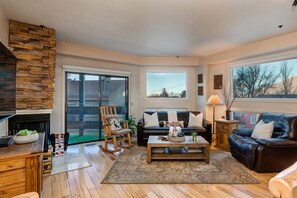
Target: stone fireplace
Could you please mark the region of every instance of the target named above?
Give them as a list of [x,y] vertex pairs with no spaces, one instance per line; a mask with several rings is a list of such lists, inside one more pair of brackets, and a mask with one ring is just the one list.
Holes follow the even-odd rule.
[[14,135],[19,131],[23,129],[35,130],[39,132],[44,132],[45,136],[44,151],[48,151],[48,144],[50,133],[50,114],[48,113],[46,114],[31,114],[21,115],[17,115],[13,117],[8,120],[8,135]]

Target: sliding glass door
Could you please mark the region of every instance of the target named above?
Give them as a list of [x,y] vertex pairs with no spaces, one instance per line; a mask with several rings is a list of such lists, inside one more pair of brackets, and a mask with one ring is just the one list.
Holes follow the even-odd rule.
[[122,119],[126,119],[128,116],[128,77],[109,76],[105,75],[89,74],[82,73],[66,72],[66,96],[65,127],[67,132],[69,132],[69,144],[73,144],[86,142],[104,139],[104,133],[100,117],[99,106],[117,105],[117,112]]

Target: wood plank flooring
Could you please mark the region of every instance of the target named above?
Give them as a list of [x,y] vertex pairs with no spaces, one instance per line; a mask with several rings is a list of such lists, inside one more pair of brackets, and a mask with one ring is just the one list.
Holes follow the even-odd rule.
[[70,197],[79,198],[95,198],[99,197],[106,198],[125,198],[131,197],[136,198],[140,197],[162,198],[173,197],[188,198],[194,197],[205,198],[230,198],[234,197],[238,198],[253,197],[272,197],[268,188],[268,182],[276,173],[262,174],[246,169],[262,183],[258,184],[235,185],[217,184],[213,185],[207,184],[169,184],[165,185],[153,184],[135,184],[119,185],[101,184],[101,182],[112,166],[115,161],[111,160],[103,151],[99,149],[98,144],[97,144],[87,146],[83,145],[81,147],[84,152],[90,159],[93,166],[56,175],[44,177],[43,196],[45,198],[66,198]]

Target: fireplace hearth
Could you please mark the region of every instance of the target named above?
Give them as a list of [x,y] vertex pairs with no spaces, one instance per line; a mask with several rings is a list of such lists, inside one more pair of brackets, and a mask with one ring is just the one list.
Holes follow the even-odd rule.
[[10,135],[14,135],[19,131],[23,129],[35,130],[39,132],[44,132],[45,134],[44,151],[47,152],[48,148],[48,144],[50,132],[50,114],[31,114],[27,115],[17,115],[9,119],[8,134]]

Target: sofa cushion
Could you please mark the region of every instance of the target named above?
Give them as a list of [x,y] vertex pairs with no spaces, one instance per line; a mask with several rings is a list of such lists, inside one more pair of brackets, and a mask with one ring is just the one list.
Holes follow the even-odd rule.
[[235,134],[231,134],[229,137],[230,146],[230,150],[233,157],[234,157],[239,161],[245,165],[249,168],[252,169],[254,165],[255,161],[256,150],[259,145],[256,141],[250,137],[244,136],[240,136]]
[[194,115],[194,114],[190,112],[189,115],[189,121],[188,126],[192,127],[194,126],[199,127],[197,126],[202,126],[203,118],[203,113],[197,114],[199,115]]
[[244,136],[251,136],[251,135],[253,131],[253,129],[243,128],[239,128],[241,129],[235,129],[231,132],[237,135]]
[[268,122],[270,123],[264,123],[261,119],[256,125],[254,129],[252,134],[251,135],[252,138],[257,139],[264,139],[271,138],[274,128],[274,121]]
[[266,123],[273,121],[274,121],[274,131],[272,137],[273,138],[290,139],[297,140],[297,115],[282,114],[270,113],[261,113],[258,119],[258,121],[263,120],[265,124]]
[[184,121],[168,122],[170,121],[163,121],[163,127],[176,126],[178,126],[182,128],[184,127]]
[[297,141],[290,140],[286,139],[270,138],[268,139],[261,139],[257,140],[258,143],[265,146],[270,147],[278,148],[282,148],[297,147]]
[[[169,132],[169,127],[143,127],[143,132],[146,133],[152,134],[155,133],[159,133],[161,132],[163,134],[168,134]],[[183,132],[187,135],[189,135],[193,132],[202,133],[204,133],[208,131],[203,127],[184,127],[186,128],[181,128],[182,132]]]
[[156,111],[155,113],[151,115],[149,114],[144,113],[144,116],[145,126],[150,127],[159,126],[158,115],[158,114]]
[[143,133],[146,134],[155,134],[153,133],[160,134],[164,134],[164,135],[169,133],[169,127],[143,127]]
[[168,111],[167,114],[169,123],[170,122],[177,122],[178,120],[177,115],[177,111]]
[[207,131],[204,127],[200,126],[198,127],[190,127],[182,128],[182,132],[185,132],[183,133],[187,132],[191,132],[192,134],[192,132],[203,133]]

